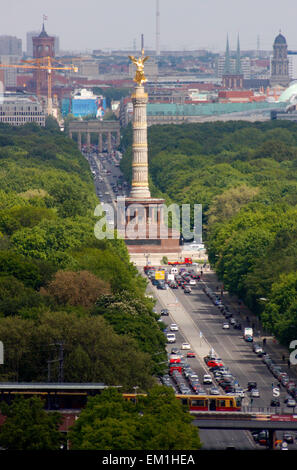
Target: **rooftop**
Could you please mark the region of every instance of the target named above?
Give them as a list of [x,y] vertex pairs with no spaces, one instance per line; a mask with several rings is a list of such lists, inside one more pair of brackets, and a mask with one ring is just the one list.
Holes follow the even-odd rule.
[[286,41],[285,37],[280,33],[279,34],[275,39],[274,44],[282,44],[286,45],[287,44]]

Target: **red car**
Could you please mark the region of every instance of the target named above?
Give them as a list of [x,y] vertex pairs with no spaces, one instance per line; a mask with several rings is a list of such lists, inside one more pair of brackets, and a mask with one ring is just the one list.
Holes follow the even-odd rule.
[[194,352],[189,351],[188,353],[187,351],[187,357],[191,358],[195,358],[196,357],[196,353]]
[[216,360],[212,359],[212,360],[207,361],[207,363],[206,363],[208,367],[213,367],[217,366],[222,367],[223,365],[224,364]]

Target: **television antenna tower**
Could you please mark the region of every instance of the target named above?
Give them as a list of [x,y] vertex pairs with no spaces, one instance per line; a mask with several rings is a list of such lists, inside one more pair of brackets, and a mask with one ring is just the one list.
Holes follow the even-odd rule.
[[159,4],[159,0],[156,0],[156,56],[159,57],[160,55],[160,13]]

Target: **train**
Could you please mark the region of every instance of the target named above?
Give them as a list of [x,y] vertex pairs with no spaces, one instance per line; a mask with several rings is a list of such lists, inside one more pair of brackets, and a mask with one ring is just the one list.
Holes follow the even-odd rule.
[[[46,410],[82,410],[86,405],[88,397],[96,395],[109,387],[103,384],[97,383],[8,383],[0,382],[0,400],[10,404],[16,396],[21,396],[30,397],[37,396],[44,399]],[[241,397],[234,395],[187,395],[177,394],[176,398],[181,401],[183,405],[187,406],[191,413],[202,411],[241,411]],[[135,401],[141,396],[147,394],[126,393],[118,392],[123,394],[124,400]]]

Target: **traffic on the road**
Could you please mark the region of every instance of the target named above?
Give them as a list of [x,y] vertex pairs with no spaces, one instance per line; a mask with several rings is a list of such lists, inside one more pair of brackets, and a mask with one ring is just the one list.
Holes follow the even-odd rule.
[[[238,409],[276,413],[280,415],[291,414],[295,417],[295,410],[297,394],[297,382],[265,351],[265,342],[251,326],[248,319],[243,322],[238,314],[213,287],[208,285],[203,267],[193,265],[176,268],[148,266],[144,268],[152,292],[157,300],[156,312],[160,315],[159,321],[164,322],[164,331],[168,345],[168,373],[161,377],[162,384],[173,388],[176,394],[204,396],[212,397],[220,396],[237,398]],[[174,317],[174,306],[168,307],[162,302],[162,291],[172,290],[177,302],[182,304],[197,325],[197,333],[202,330],[210,345],[208,354],[202,357],[192,347],[183,333],[183,324],[177,324]],[[255,445],[259,446],[267,444],[267,433],[264,429],[263,432],[249,433]],[[280,442],[289,444],[290,448],[296,448],[296,435],[288,432],[284,438],[280,432],[278,437]],[[164,279],[156,279],[155,273],[164,271]],[[185,295],[187,286],[190,290],[190,296]]]
[[[166,386],[172,387],[178,396],[189,397],[191,410],[248,410],[272,412],[281,416],[289,414],[295,415],[297,396],[297,382],[285,371],[277,359],[265,350],[265,338],[260,337],[256,327],[250,324],[248,318],[243,320],[238,311],[225,301],[223,294],[208,276],[204,265],[199,265],[187,258],[187,262],[169,266],[146,266],[145,273],[149,282],[148,291],[156,300],[155,310],[162,325],[167,342],[168,362],[168,371],[159,381]],[[97,195],[101,204],[107,203],[114,204],[117,196],[128,196],[128,185],[122,175],[119,167],[122,155],[118,151],[98,153],[97,148],[83,148],[83,154],[89,163],[93,176]],[[268,440],[268,431],[264,429],[253,433],[246,431],[200,431],[206,449],[226,448],[231,445],[239,449],[264,448]],[[186,317],[197,329],[196,348],[191,342],[183,321],[176,319],[175,304],[183,307]],[[277,440],[283,448],[297,449],[297,433],[287,432],[277,432]],[[202,355],[197,343],[198,337],[198,342],[204,340],[209,346],[207,353]],[[169,305],[165,297],[169,290],[175,300]],[[155,271],[164,271],[164,279],[156,279]],[[107,218],[112,227],[114,220]]]

